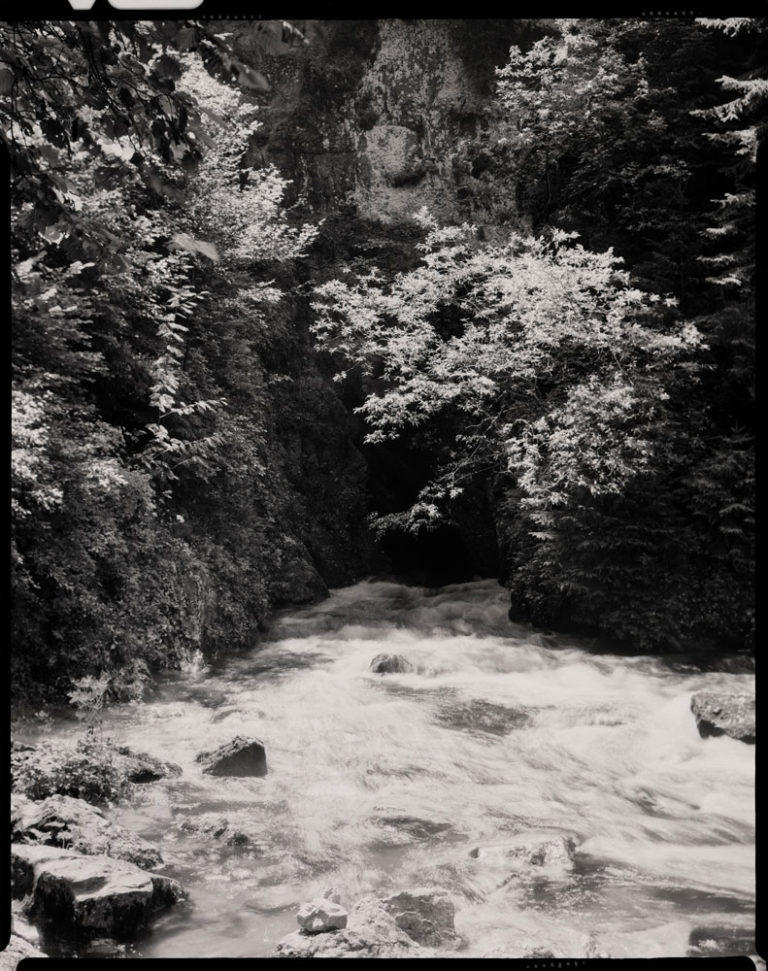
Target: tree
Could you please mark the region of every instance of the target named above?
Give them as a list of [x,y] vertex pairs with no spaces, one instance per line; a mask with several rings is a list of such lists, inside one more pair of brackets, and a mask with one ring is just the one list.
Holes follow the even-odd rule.
[[[514,232],[504,246],[478,242],[470,226],[440,228],[430,224],[419,268],[387,280],[375,271],[359,279],[330,281],[317,289],[315,332],[320,346],[340,357],[341,378],[350,367],[361,368],[368,392],[359,410],[369,424],[368,442],[396,436],[409,428],[450,427],[438,473],[409,509],[378,519],[378,528],[428,529],[450,514],[450,504],[472,477],[495,476],[502,492],[501,524],[515,535],[510,581],[519,607],[524,601],[541,620],[568,619],[596,627],[621,592],[631,600],[632,566],[605,596],[606,576],[631,549],[628,535],[637,524],[624,498],[655,487],[660,471],[673,466],[669,446],[682,434],[670,394],[691,380],[701,340],[695,327],[678,319],[674,301],[638,290],[613,253],[591,253],[574,241],[574,235],[556,231],[547,237],[527,237]],[[663,634],[639,623],[628,604],[626,622],[606,626],[626,635],[642,633],[641,644],[657,643]],[[605,563],[594,568],[595,551],[601,548]]]
[[[680,18],[669,21],[559,21],[552,34],[526,52],[512,48],[509,64],[499,72],[499,103],[517,134],[518,149],[510,163],[520,183],[549,188],[520,194],[534,225],[550,224],[580,231],[592,246],[613,245],[642,289],[670,291],[704,337],[697,352],[698,380],[678,383],[667,409],[676,416],[667,449],[675,460],[656,467],[653,489],[646,485],[641,503],[624,496],[637,519],[635,535],[615,530],[608,549],[601,549],[587,515],[573,522],[573,542],[596,547],[595,569],[629,561],[637,539],[653,540],[635,559],[652,567],[658,582],[647,583],[648,619],[675,632],[673,640],[694,629],[700,638],[739,645],[749,644],[752,629],[753,531],[754,222],[755,147],[765,123],[765,23],[756,20],[694,21]],[[607,627],[624,626],[617,606]],[[641,637],[646,623],[639,618],[633,638]],[[636,569],[633,584],[644,581]]]
[[[142,663],[171,667],[203,644],[211,624],[211,588],[234,574],[251,583],[241,609],[252,629],[266,609],[269,559],[230,564],[220,536],[192,535],[186,527],[190,493],[212,498],[205,485],[221,474],[235,476],[241,493],[257,489],[273,504],[268,469],[272,457],[264,443],[264,392],[259,386],[258,352],[281,292],[265,274],[270,265],[299,256],[314,232],[292,220],[280,202],[287,183],[272,169],[249,171],[240,164],[254,127],[253,111],[239,89],[261,88],[260,76],[229,53],[224,39],[198,24],[126,23],[17,25],[0,30],[3,139],[12,161],[13,311],[14,687],[22,694],[35,682],[64,694],[71,676],[139,671]],[[253,364],[251,385],[232,375]],[[231,628],[230,637],[245,640],[248,630]],[[241,321],[236,337],[230,314]]]
[[725,74],[716,80],[726,100],[692,113],[703,126],[712,126],[703,135],[717,152],[725,184],[722,193],[710,202],[715,206],[709,212],[709,224],[703,230],[704,241],[698,258],[707,270],[709,306],[702,316],[702,324],[729,358],[729,369],[732,379],[744,386],[751,404],[754,398],[754,364],[756,179],[758,146],[764,141],[768,119],[768,70],[766,66],[767,20],[731,18],[723,20],[700,19],[696,22],[709,31],[721,34],[739,51],[741,72],[736,76]]

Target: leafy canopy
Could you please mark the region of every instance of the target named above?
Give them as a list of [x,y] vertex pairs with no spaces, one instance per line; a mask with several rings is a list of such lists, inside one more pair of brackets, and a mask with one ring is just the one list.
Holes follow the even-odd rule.
[[[237,638],[247,637],[266,608],[267,556],[247,565],[223,547],[233,538],[186,530],[191,496],[212,516],[223,485],[245,511],[253,548],[260,549],[265,507],[273,503],[264,428],[265,399],[259,354],[283,291],[272,282],[270,266],[301,256],[316,230],[297,222],[282,203],[287,183],[274,168],[248,169],[243,160],[258,124],[248,91],[264,89],[263,79],[232,55],[225,37],[196,22],[62,23],[0,25],[0,138],[11,159],[12,188],[13,444],[14,683],[22,692],[30,681],[54,686],[62,695],[71,678],[111,676],[110,695],[130,693],[145,667],[175,666],[215,628],[212,604],[236,602]],[[212,585],[239,582],[238,594],[204,597]],[[240,544],[246,526],[241,520],[230,528]]]
[[536,238],[514,232],[504,244],[480,243],[471,226],[439,228],[422,212],[427,232],[420,267],[387,280],[377,270],[358,279],[333,280],[316,289],[314,330],[319,346],[340,358],[340,378],[352,367],[362,370],[368,391],[359,411],[368,422],[368,442],[378,442],[429,423],[450,422],[452,438],[439,471],[409,510],[379,520],[378,527],[399,526],[411,530],[435,524],[470,477],[495,472],[511,473],[531,505],[563,506],[582,488],[593,496],[617,493],[649,467],[660,444],[653,429],[668,394],[665,389],[671,370],[690,367],[690,355],[701,343],[695,327],[675,321],[674,302],[636,289],[612,252],[591,253],[575,241],[575,235],[558,232]]

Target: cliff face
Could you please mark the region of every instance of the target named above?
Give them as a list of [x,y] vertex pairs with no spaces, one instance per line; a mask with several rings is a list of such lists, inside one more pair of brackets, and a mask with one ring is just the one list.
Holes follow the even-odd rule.
[[342,106],[339,137],[354,147],[352,183],[348,197],[360,218],[390,224],[409,219],[424,206],[442,221],[454,220],[463,214],[457,193],[461,136],[469,132],[476,135],[484,109],[478,92],[464,69],[454,40],[455,26],[448,22],[418,22],[386,21],[379,24],[378,49],[352,97]]
[[[265,40],[259,23],[226,24],[241,55],[269,80],[270,91],[262,96],[262,127],[253,142],[251,165],[274,164],[293,181],[293,199],[303,217],[324,223],[306,266],[307,283],[335,276],[343,265],[396,271],[414,265],[421,233],[412,216],[425,207],[442,223],[471,221],[490,234],[517,221],[514,188],[496,177],[494,160],[509,149],[495,124],[491,100],[496,68],[505,62],[510,44],[520,42],[528,28],[519,21],[388,20],[296,22],[310,41],[305,46]],[[294,500],[289,505],[289,555],[272,587],[276,602],[294,602],[318,591],[315,570],[326,584],[337,585],[364,573],[387,569],[450,580],[498,572],[494,519],[489,496],[481,488],[464,498],[453,512],[457,525],[418,542],[391,536],[376,554],[363,526],[367,510],[393,511],[411,502],[419,486],[420,444],[405,441],[373,449],[362,442],[364,430],[352,413],[366,389],[348,383],[341,387],[332,382],[330,366],[312,352],[307,330],[308,298],[294,300],[291,333],[281,366],[292,380],[274,392],[274,431]]]
[[236,25],[235,39],[239,49],[269,80],[272,90],[264,96],[263,127],[255,147],[254,162],[273,162],[294,180],[297,196],[304,196],[319,214],[343,210],[359,219],[387,226],[409,221],[424,205],[443,223],[470,218],[475,222],[495,224],[515,218],[514,190],[509,186],[499,186],[490,176],[494,154],[505,149],[504,140],[495,129],[491,103],[496,67],[504,64],[511,44],[523,41],[534,29],[519,21],[399,20],[300,22],[311,42],[303,47],[264,48],[257,24]]

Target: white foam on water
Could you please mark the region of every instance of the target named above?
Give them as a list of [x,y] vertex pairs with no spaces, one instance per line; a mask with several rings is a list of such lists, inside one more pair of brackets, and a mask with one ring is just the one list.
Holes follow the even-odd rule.
[[[754,924],[754,748],[728,738],[700,739],[689,705],[693,690],[738,690],[752,685],[751,675],[673,672],[657,659],[591,653],[583,646],[509,622],[507,593],[492,580],[485,580],[431,590],[371,580],[336,591],[322,603],[279,615],[264,645],[202,674],[200,666],[167,679],[147,704],[106,715],[120,741],[181,765],[184,775],[143,788],[129,814],[133,827],[156,839],[191,894],[189,903],[158,926],[139,953],[155,956],[269,954],[279,937],[295,926],[293,913],[300,902],[336,882],[349,896],[400,889],[439,879],[453,881],[460,928],[475,955],[510,946],[526,935],[552,951],[582,944],[585,925],[603,933],[623,956],[683,955],[708,900],[708,917],[722,912],[748,930]],[[521,876],[499,891],[496,877],[468,854],[472,847],[540,829],[577,838],[576,873],[556,886]],[[237,735],[255,735],[266,744],[269,774],[261,780],[204,776],[194,756]],[[259,853],[179,829],[180,824],[213,812],[261,836]],[[368,668],[378,653],[402,654],[415,668],[410,673],[377,675]]]

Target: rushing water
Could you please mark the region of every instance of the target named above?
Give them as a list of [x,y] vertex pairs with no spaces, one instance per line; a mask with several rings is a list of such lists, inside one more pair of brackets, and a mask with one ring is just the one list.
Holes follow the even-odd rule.
[[[491,579],[431,590],[370,581],[336,591],[328,601],[279,616],[267,644],[212,669],[194,668],[159,682],[148,701],[110,711],[104,730],[120,741],[183,766],[183,776],[142,787],[130,806],[113,810],[113,817],[161,846],[169,874],[183,881],[190,899],[164,914],[130,953],[142,956],[256,956],[269,954],[283,934],[295,929],[298,904],[335,885],[346,898],[431,884],[444,885],[456,895],[456,928],[469,942],[464,954],[501,953],[523,937],[564,957],[584,956],[587,936],[614,957],[684,956],[697,943],[708,953],[751,953],[754,933],[754,748],[726,737],[701,740],[689,707],[692,691],[739,689],[751,684],[753,675],[705,671],[693,665],[671,667],[661,659],[591,652],[562,637],[546,636],[508,621],[506,593]],[[569,835],[577,840],[576,867],[571,874],[520,875],[499,889],[499,872],[469,851],[532,831]],[[204,777],[194,756],[238,734],[258,736],[267,747],[269,774],[264,779]],[[416,666],[411,674],[371,674],[370,660],[381,651],[402,654]],[[221,818],[252,836],[250,845],[230,846],[199,828]]]

